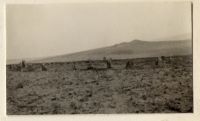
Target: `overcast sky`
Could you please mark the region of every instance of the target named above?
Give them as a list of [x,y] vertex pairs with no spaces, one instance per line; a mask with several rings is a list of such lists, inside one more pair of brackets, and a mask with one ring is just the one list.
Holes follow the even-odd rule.
[[188,37],[191,33],[191,7],[189,2],[180,2],[144,3],[139,3],[79,3],[57,4],[23,5],[7,5],[7,55],[7,59],[16,59],[27,58],[44,57],[65,54],[96,48],[107,46],[126,41],[131,41],[135,39],[139,39],[147,41],[173,39],[183,39]]

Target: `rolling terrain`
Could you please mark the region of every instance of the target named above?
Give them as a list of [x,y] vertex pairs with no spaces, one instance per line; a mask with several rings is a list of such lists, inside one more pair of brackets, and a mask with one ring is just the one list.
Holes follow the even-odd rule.
[[[7,64],[6,76],[7,98],[7,114],[12,115],[50,114],[112,114],[135,113],[193,113],[193,61],[191,45],[190,41],[174,41],[148,42],[137,40],[133,41],[128,43],[123,43],[103,48],[70,54],[32,61],[22,64]],[[104,57],[113,59],[110,61],[111,67],[108,67],[107,63],[109,59],[102,59]]]
[[[34,59],[27,59],[28,62],[35,63],[54,62],[61,62],[72,61],[89,60],[87,59],[96,60],[100,60],[104,57],[110,57],[114,59],[120,59],[135,58],[154,57],[164,56],[168,56],[185,55],[192,54],[192,44],[190,40],[186,40],[168,41],[148,41],[136,40],[132,40],[134,41],[116,44],[112,46],[85,51],[70,54],[55,56],[45,58],[41,59],[42,58]],[[9,60],[8,59],[7,64],[11,64],[18,63],[22,60]]]
[[183,55],[187,55],[192,53],[191,46],[192,42],[188,40],[178,41],[156,41],[152,42],[137,40],[133,40],[133,41],[125,43],[122,43],[107,47],[103,48],[96,49],[92,50],[70,54],[53,57],[48,58],[40,60],[32,61],[35,62],[61,62],[70,61],[89,60],[87,59],[96,60],[100,60],[104,57],[110,57],[114,59],[119,59],[134,58],[153,57],[157,57],[165,55],[166,56]]
[[[41,64],[27,64],[24,70],[19,70],[14,67],[18,65],[7,65],[7,114],[14,115],[46,114],[106,114],[129,113],[193,113],[193,101],[192,56],[174,56],[172,57],[167,57],[158,66],[155,62],[157,61],[157,57],[119,60],[113,60],[110,69],[106,68],[106,64],[102,60],[96,61],[92,61],[92,68],[88,68],[88,61],[68,62],[42,63],[46,68],[45,70],[41,70]],[[130,68],[126,68],[126,62],[133,62],[134,64]],[[75,63],[76,69],[72,68]]]

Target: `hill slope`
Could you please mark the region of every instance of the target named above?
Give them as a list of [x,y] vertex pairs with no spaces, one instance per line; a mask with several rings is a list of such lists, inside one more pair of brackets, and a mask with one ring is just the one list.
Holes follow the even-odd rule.
[[39,60],[33,61],[31,62],[56,62],[73,61],[86,60],[90,59],[95,60],[101,59],[104,57],[110,57],[114,59],[136,58],[149,57],[165,56],[180,55],[185,55],[192,54],[192,45],[191,41],[187,40],[177,41],[158,41],[150,42],[138,40],[134,40],[130,42],[126,42],[107,47],[90,50],[81,52],[63,55],[59,56],[51,57]]

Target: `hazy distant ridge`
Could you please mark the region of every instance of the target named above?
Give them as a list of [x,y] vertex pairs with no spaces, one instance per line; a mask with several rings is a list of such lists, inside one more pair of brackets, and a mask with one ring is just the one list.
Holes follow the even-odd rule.
[[33,61],[31,62],[56,62],[73,61],[86,60],[91,59],[96,60],[101,59],[104,57],[110,57],[114,59],[136,58],[147,57],[167,56],[178,55],[187,55],[192,54],[192,45],[191,41],[187,40],[175,41],[153,41],[153,42],[137,40],[132,40],[134,41],[121,43],[112,46],[96,49],[80,52],[69,54],[59,56],[51,57],[44,59]]

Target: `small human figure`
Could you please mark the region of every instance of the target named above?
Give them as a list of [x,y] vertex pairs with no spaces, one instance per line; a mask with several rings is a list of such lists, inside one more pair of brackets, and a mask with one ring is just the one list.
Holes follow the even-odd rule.
[[112,62],[112,58],[108,59],[109,60],[106,59],[105,61],[108,69],[112,68],[111,64]]
[[133,65],[134,64],[130,61],[129,60],[126,64],[126,69],[130,69]]
[[90,60],[88,60],[88,65],[87,69],[89,70],[90,69],[94,69],[92,65],[92,61]]
[[74,61],[72,64],[72,68],[73,70],[77,70],[75,63]]
[[44,64],[41,64],[42,71],[47,71],[47,69]]

